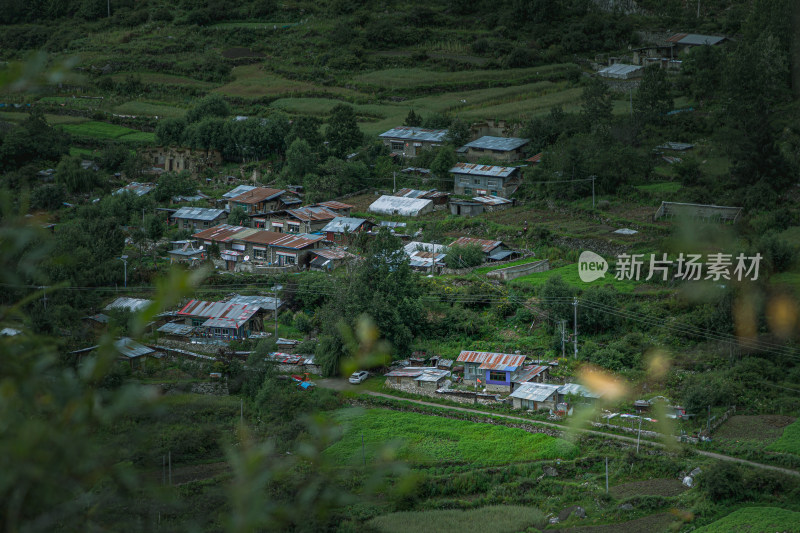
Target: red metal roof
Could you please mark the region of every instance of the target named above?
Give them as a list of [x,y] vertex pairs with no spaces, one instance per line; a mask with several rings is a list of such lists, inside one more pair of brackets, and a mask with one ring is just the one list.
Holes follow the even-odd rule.
[[271,243],[272,246],[296,249],[302,249],[323,240],[324,236],[312,236],[307,234],[301,235],[296,235],[284,234],[282,238]]
[[514,381],[520,383],[526,382],[532,379],[540,374],[545,371],[549,369],[549,367],[544,365],[536,365],[529,367],[524,367],[519,370],[519,374],[515,377]]
[[461,237],[453,242],[450,246],[457,245],[461,246],[472,245],[480,245],[485,253],[489,253],[495,248],[502,245],[502,241],[492,241],[486,240],[467,237]]
[[236,226],[225,224],[221,224],[202,231],[193,235],[194,238],[216,241],[222,241],[231,237],[240,232],[252,229],[240,226]]
[[676,43],[683,39],[689,35],[688,33],[679,33],[674,35],[667,39],[666,38],[666,42],[674,42]]
[[230,199],[233,202],[247,204],[256,204],[266,200],[273,199],[287,192],[285,190],[281,190],[269,188],[260,187],[255,189],[245,192],[235,197]]
[[354,208],[354,206],[340,202],[336,201],[328,201],[324,202],[319,202],[317,205],[331,209],[339,210],[342,209],[350,209]]
[[308,206],[300,208],[287,210],[287,214],[302,221],[323,221],[332,220],[340,215],[323,206]]
[[481,363],[480,369],[502,370],[511,371],[515,370],[522,365],[526,357],[525,355],[486,352],[462,351],[457,359],[458,362],[464,362]]
[[211,327],[239,328],[251,318],[261,308],[257,305],[239,304],[232,304],[228,302],[212,302],[192,300],[178,312],[178,316],[189,316],[209,319],[201,326]]
[[246,236],[239,239],[245,242],[268,245],[271,244],[285,236],[285,234],[265,230],[261,230]]
[[525,160],[528,162],[530,162],[535,164],[540,162],[543,154],[541,152]]

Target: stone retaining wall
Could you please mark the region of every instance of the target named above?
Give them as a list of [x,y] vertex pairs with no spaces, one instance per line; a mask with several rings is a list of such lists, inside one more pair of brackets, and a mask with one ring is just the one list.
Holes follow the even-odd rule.
[[495,270],[487,273],[486,276],[490,278],[503,279],[501,280],[509,281],[528,274],[547,271],[550,269],[549,260],[546,259],[521,265],[516,265]]

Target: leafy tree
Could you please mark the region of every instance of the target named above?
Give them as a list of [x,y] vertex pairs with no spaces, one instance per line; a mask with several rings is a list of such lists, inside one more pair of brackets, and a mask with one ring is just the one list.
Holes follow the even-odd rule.
[[457,117],[450,123],[445,139],[456,147],[464,146],[463,145],[470,141],[472,134],[469,124]]
[[204,117],[200,121],[190,123],[184,131],[184,143],[194,149],[227,151],[231,144],[230,132],[227,120],[213,117]]
[[62,132],[51,127],[47,122],[41,109],[34,107],[27,118],[19,125],[10,129],[6,134],[0,133],[0,170],[8,170],[18,168],[25,164],[38,160],[57,160],[63,155],[69,153],[69,136]]
[[122,166],[122,170],[127,178],[130,180],[135,180],[139,179],[147,167],[147,163],[142,155],[138,152],[128,154]]
[[195,190],[196,184],[191,178],[188,172],[175,173],[173,172],[167,172],[160,175],[155,188],[152,193],[155,200],[159,202],[168,202],[175,196],[192,194]]
[[348,162],[330,156],[318,169],[318,174],[307,174],[303,179],[308,201],[320,201],[343,194],[356,191],[366,183],[369,176],[369,170],[363,162]]
[[32,190],[31,199],[31,206],[35,209],[41,209],[50,211],[54,211],[61,207],[66,198],[66,192],[64,186],[60,184],[45,184]]
[[322,121],[318,117],[298,116],[293,119],[291,126],[285,140],[286,146],[290,146],[297,139],[301,139],[307,142],[312,151],[318,152],[322,149],[323,143],[323,138],[320,129],[322,125]]
[[732,501],[737,501],[744,496],[744,488],[743,477],[739,466],[727,461],[717,461],[706,468],[699,477],[699,486],[708,496],[713,502]]
[[641,82],[633,98],[633,109],[641,123],[651,123],[660,121],[673,108],[673,100],[671,94],[671,88],[665,70],[656,65],[652,65],[645,68]]
[[325,135],[331,153],[339,157],[344,157],[351,151],[360,146],[363,140],[363,134],[358,126],[354,110],[351,106],[344,104],[338,104],[332,109]]
[[451,117],[445,114],[441,113],[434,113],[429,115],[424,119],[423,123],[423,127],[433,129],[445,129],[449,127],[452,121]]
[[454,151],[451,146],[447,145],[439,149],[430,167],[433,174],[441,180],[448,180],[450,177],[449,171],[453,168],[457,161]]
[[452,245],[447,248],[447,253],[445,256],[444,261],[447,267],[455,269],[462,268],[468,268],[482,264],[485,260],[485,255],[481,246],[477,244],[468,244],[466,245]]
[[606,84],[598,78],[591,78],[584,88],[581,98],[581,116],[585,131],[593,131],[606,132],[610,125],[612,118],[612,112],[613,106],[611,93]]
[[108,171],[114,172],[120,170],[130,152],[124,145],[118,144],[108,144],[100,153],[100,159],[99,163],[100,167]]
[[248,226],[250,221],[249,217],[244,209],[240,206],[234,206],[231,210],[228,216],[227,223],[231,225]]
[[216,93],[212,93],[201,100],[186,113],[186,122],[193,123],[208,118],[226,118],[232,113],[228,104],[220,94]]
[[607,286],[593,286],[586,290],[579,300],[579,323],[582,331],[593,333],[609,332],[615,330],[618,324],[618,318],[608,311],[618,308],[618,296],[617,292],[613,287]]
[[290,179],[297,181],[301,180],[305,175],[314,172],[316,165],[316,159],[307,140],[296,138],[289,147],[286,153],[286,170]]
[[563,280],[560,275],[553,275],[547,279],[540,291],[540,297],[542,301],[542,306],[553,321],[566,320],[572,318],[573,312],[573,307],[572,298],[575,290]]
[[155,130],[156,142],[160,145],[164,146],[177,145],[181,144],[184,137],[184,131],[187,126],[187,119],[182,118],[166,118],[159,120]]
[[69,156],[64,156],[56,168],[56,179],[58,183],[62,184],[71,192],[84,192],[91,191],[97,182],[97,174],[93,171],[82,169],[80,158]]
[[713,98],[719,93],[721,87],[723,68],[725,61],[725,54],[722,48],[704,45],[699,47],[695,47],[683,60],[681,67],[681,79],[688,88],[693,97],[702,103],[706,100]]
[[162,218],[152,214],[145,217],[144,229],[145,237],[150,241],[153,254],[153,259],[154,265],[156,264],[157,254],[157,242],[164,234],[165,228]]
[[420,127],[422,124],[422,117],[414,112],[413,107],[409,112],[404,122],[404,126],[415,127]]

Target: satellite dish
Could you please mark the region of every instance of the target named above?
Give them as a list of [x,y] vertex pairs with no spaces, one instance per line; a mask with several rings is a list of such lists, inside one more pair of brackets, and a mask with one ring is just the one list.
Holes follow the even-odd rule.
[[249,259],[249,256],[246,255],[244,258],[244,261],[249,261],[250,257]]
[[200,251],[204,250],[204,246],[200,246],[199,249]]

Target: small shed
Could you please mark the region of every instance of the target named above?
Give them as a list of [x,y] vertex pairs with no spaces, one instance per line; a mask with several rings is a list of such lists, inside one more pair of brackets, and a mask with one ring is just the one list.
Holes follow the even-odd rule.
[[558,393],[559,385],[529,382],[522,384],[509,396],[512,400],[513,407],[520,409],[529,409],[533,410],[546,409],[555,409],[558,402]]
[[483,203],[472,200],[456,199],[451,199],[449,204],[450,206],[450,211],[452,215],[461,216],[476,216],[483,213],[485,207]]
[[182,341],[188,341],[191,337],[194,330],[193,326],[185,324],[184,320],[180,320],[175,322],[169,322],[156,329],[163,338],[168,339]]
[[632,65],[620,63],[616,63],[616,64],[606,67],[598,71],[598,75],[605,78],[616,79],[625,79],[623,80],[638,78],[642,76],[644,67],[637,65]]

